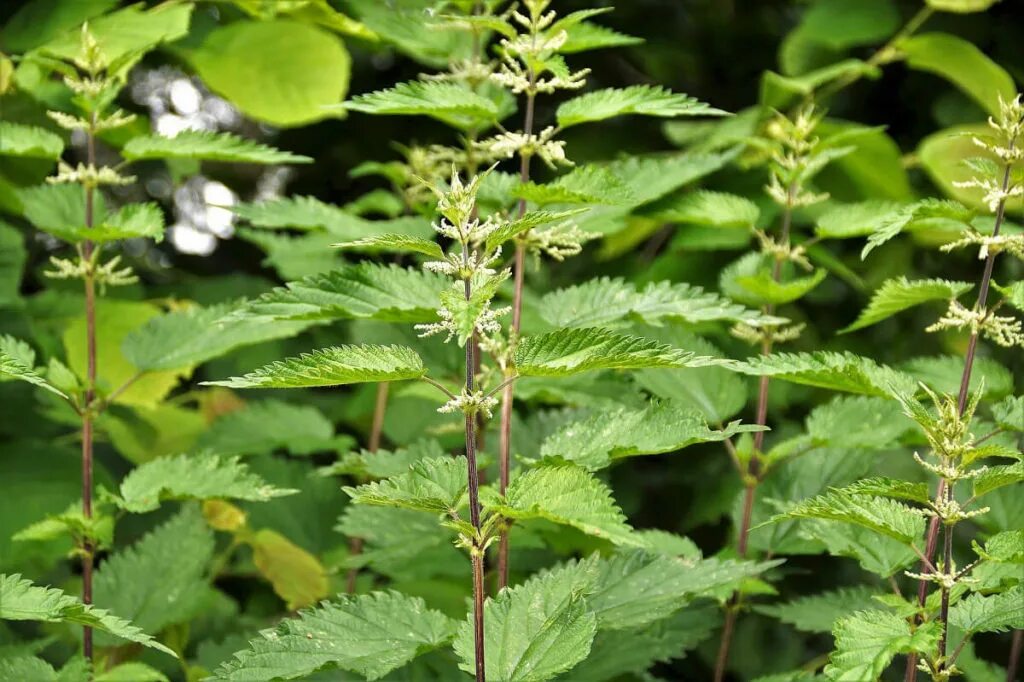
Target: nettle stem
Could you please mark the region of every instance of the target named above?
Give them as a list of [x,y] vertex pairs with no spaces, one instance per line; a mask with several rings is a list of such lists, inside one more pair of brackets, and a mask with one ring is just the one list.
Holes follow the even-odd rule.
[[[965,356],[965,360],[958,395],[958,411],[961,416],[965,413],[970,394],[970,385],[979,337],[979,333],[975,331],[970,336]],[[987,304],[997,252],[991,249],[986,259],[976,305],[976,310],[983,310]],[[926,536],[925,558],[931,560],[937,550],[939,529],[942,520],[936,516],[931,519]],[[944,589],[943,596],[943,607],[940,614],[943,632],[940,642],[940,655],[945,656],[947,641],[947,629],[948,595]],[[904,682],[916,682],[918,654],[908,654]],[[952,527],[947,526],[944,538],[944,571],[949,572],[952,547]],[[1005,218],[1006,198],[998,203],[993,230],[993,237],[998,236]],[[936,502],[952,498],[951,486],[946,479],[941,479],[936,494]],[[924,609],[928,593],[928,581],[921,579],[918,586],[918,609]],[[1007,164],[1004,168],[1002,183],[1002,190],[1004,194],[1008,191],[1011,177],[1011,165]],[[923,561],[919,570],[923,575],[928,569]],[[919,625],[921,621],[920,614],[914,621]]]
[[[759,457],[763,447],[765,431],[754,432],[753,443],[754,454],[751,458],[744,476],[745,489],[737,545],[738,554],[742,559],[747,556],[753,508],[761,475]],[[715,682],[722,682],[728,663],[730,647],[741,600],[738,595],[732,598],[728,606],[715,668],[714,678]],[[762,376],[759,381],[759,385],[755,424],[764,427],[767,423],[770,380],[768,376]],[[790,236],[792,221],[792,201],[796,189],[791,186],[788,192],[789,200],[784,208],[780,233],[782,243],[788,242]],[[772,277],[777,283],[781,276],[782,260],[777,257],[773,263]],[[762,356],[770,355],[773,344],[770,336],[766,336],[762,342],[761,349]],[[763,307],[764,315],[773,315],[775,307],[772,303]]]
[[[476,682],[485,682],[484,621],[484,548],[481,527],[479,496],[479,477],[477,465],[476,442],[476,413],[468,410],[465,414],[465,446],[467,465],[470,516],[476,535],[470,551],[473,577],[475,661]],[[467,395],[473,395],[476,374],[475,345],[471,339],[465,343],[465,362],[466,380],[465,384]],[[470,300],[472,292],[471,276],[464,278],[464,290],[466,301]],[[468,263],[467,248],[463,244],[463,264]]]
[[[82,415],[82,512],[86,520],[92,519],[93,461],[93,428],[96,379],[97,375],[96,290],[93,263],[96,255],[94,243],[86,239],[82,245],[81,255],[86,264],[84,282],[87,357],[87,372]],[[91,539],[87,537],[82,544],[82,600],[84,604],[92,604],[93,582],[94,547]],[[94,197],[95,187],[88,183],[85,187],[85,221],[87,229],[92,229],[95,220]],[[87,132],[87,162],[90,167],[95,166],[95,134],[96,114],[92,112]],[[90,664],[93,658],[93,629],[86,626],[83,630],[83,654]]]
[[[511,426],[514,396],[514,383],[509,383],[503,388],[501,406],[500,423],[499,464],[499,492],[504,495],[509,482],[511,435]],[[525,256],[525,246],[517,240],[513,268],[514,286],[510,337],[513,344],[517,341],[521,324],[522,300],[524,284]],[[498,577],[497,585],[499,590],[508,585],[509,562],[509,529],[502,529],[499,541],[497,573]],[[535,114],[535,94],[532,89],[527,92],[526,108],[523,131],[529,138],[533,133]],[[531,153],[521,154],[519,178],[522,183],[528,182],[530,177]],[[516,217],[521,218],[526,214],[526,199],[519,199]],[[530,75],[531,85],[534,80],[534,75],[531,70]]]
[[[368,437],[367,450],[371,453],[376,453],[380,446],[384,419],[386,412],[389,389],[389,383],[385,382],[377,385],[375,404],[370,433]],[[346,584],[346,590],[350,595],[355,592],[358,568],[353,566],[347,573]],[[349,542],[350,555],[355,556],[361,554],[363,547],[363,539],[352,537]]]

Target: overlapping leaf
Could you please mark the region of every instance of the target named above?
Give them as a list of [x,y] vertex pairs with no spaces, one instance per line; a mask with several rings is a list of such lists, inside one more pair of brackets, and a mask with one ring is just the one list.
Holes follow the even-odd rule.
[[34,369],[35,354],[31,347],[26,343],[8,335],[0,336],[0,380],[8,379],[25,381],[62,397],[67,397],[64,392],[49,382]]
[[812,353],[779,353],[766,356],[757,356],[736,364],[736,371],[756,376],[768,376],[800,384],[833,390],[885,397],[889,397],[894,392],[913,394],[916,388],[916,380],[904,373],[876,363],[868,358],[852,354],[820,351]]
[[34,126],[7,121],[0,121],[0,156],[9,156],[51,159],[59,158],[64,148],[64,142],[59,136],[47,130]]
[[863,527],[909,545],[918,542],[924,530],[924,518],[920,513],[901,503],[886,498],[855,494],[843,489],[833,489],[825,494],[799,502],[773,519],[817,519],[843,522]]
[[1024,629],[1024,585],[1018,584],[1003,592],[985,596],[978,594],[972,594],[951,607],[949,614],[949,622],[968,633],[987,632],[1005,632],[1011,629]]
[[358,504],[396,507],[439,514],[451,513],[457,510],[468,487],[468,473],[465,458],[440,457],[420,460],[412,464],[407,472],[390,478],[356,487],[345,487],[344,491]]
[[155,135],[134,138],[128,141],[122,150],[123,157],[130,160],[169,159],[187,159],[260,164],[312,163],[312,158],[278,150],[264,144],[228,133],[192,130],[184,130],[172,137]]
[[668,118],[683,116],[712,115],[722,115],[726,113],[687,95],[674,93],[659,86],[638,85],[622,89],[610,88],[587,93],[567,101],[560,105],[557,111],[557,122],[563,128],[583,123],[598,121],[622,115],[631,114]]
[[498,107],[493,101],[457,83],[437,81],[408,81],[387,89],[357,96],[343,105],[348,110],[378,115],[426,115],[459,127],[494,121],[498,116]]
[[824,670],[826,676],[829,680],[845,682],[859,682],[878,679],[897,654],[914,652],[927,653],[936,647],[941,630],[937,621],[912,629],[910,623],[900,615],[878,610],[869,610],[856,613],[837,622],[833,632],[836,639],[836,648]]
[[971,283],[935,279],[911,281],[903,277],[888,280],[875,292],[869,304],[854,323],[843,329],[841,333],[847,333],[873,325],[898,313],[925,302],[939,300],[947,301],[956,299],[974,287]]

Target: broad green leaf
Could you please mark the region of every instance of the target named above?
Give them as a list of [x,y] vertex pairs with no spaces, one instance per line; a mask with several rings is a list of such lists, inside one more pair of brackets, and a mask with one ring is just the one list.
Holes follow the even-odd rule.
[[986,10],[1000,0],[926,0],[926,4],[935,9],[941,11],[956,13],[966,13],[981,12]]
[[701,413],[694,408],[682,407],[669,403],[653,403],[641,409],[622,408],[594,413],[585,419],[567,424],[544,440],[540,450],[541,457],[559,458],[573,462],[591,471],[606,467],[614,460],[628,457],[673,452],[697,443],[718,442],[733,437],[738,433],[758,430],[759,427],[732,422],[721,430],[712,430]]
[[351,229],[350,225],[359,225],[363,221],[356,216],[336,206],[324,202],[314,197],[298,195],[268,199],[253,203],[241,203],[230,207],[231,211],[254,226],[278,229],[291,228],[306,231],[315,231],[326,230],[333,233],[343,233]]
[[93,682],[170,682],[165,674],[146,664],[136,661],[130,661],[115,665],[107,670],[97,673]]
[[352,499],[355,504],[362,504],[397,507],[439,514],[448,514],[457,510],[468,488],[468,474],[465,458],[442,457],[420,460],[411,465],[408,472],[383,480],[356,487],[342,488]]
[[[144,5],[135,4],[89,21],[89,29],[98,45],[100,63],[105,67],[121,67],[128,58],[128,63],[162,43],[169,43],[183,37],[188,33],[193,6],[186,4],[162,5],[147,10]],[[82,48],[80,30],[69,30],[39,48],[45,54],[67,59],[79,58]]]
[[871,236],[878,228],[879,223],[902,208],[901,204],[892,201],[871,200],[862,202],[834,205],[819,216],[815,228],[815,233],[818,237],[833,239],[844,239]]
[[83,604],[76,598],[64,593],[59,589],[37,586],[17,574],[9,575],[0,574],[0,619],[17,621],[28,620],[47,622],[61,622],[88,626],[111,635],[174,655],[172,651],[155,640],[133,624],[105,610]]
[[18,190],[18,196],[24,206],[25,216],[36,228],[73,243],[89,240],[95,242],[105,242],[138,238],[151,238],[158,242],[163,240],[164,226],[163,210],[156,203],[138,203],[128,204],[115,211],[107,211],[98,192],[96,196],[94,226],[88,227],[85,218],[85,193],[81,186],[70,184],[44,185]]
[[889,397],[894,391],[913,394],[916,389],[916,380],[904,373],[876,363],[868,358],[852,354],[820,351],[812,353],[781,353],[764,356],[756,356],[734,366],[741,373],[757,376],[767,376],[805,385],[832,390],[885,397]]
[[207,307],[191,306],[153,317],[140,327],[128,333],[121,344],[123,356],[138,369],[148,372],[195,366],[225,354],[237,348],[270,340],[294,336],[306,328],[309,324],[300,321],[264,320],[238,318],[228,315],[232,307],[226,303]]
[[973,288],[972,283],[935,279],[910,281],[905,276],[885,281],[874,294],[869,304],[854,323],[843,329],[840,333],[846,333],[870,326],[902,311],[928,301],[939,300],[947,301],[954,300]]
[[659,202],[652,207],[654,217],[659,220],[720,228],[749,230],[757,221],[761,212],[756,204],[748,199],[732,194],[707,190],[699,190],[683,193]]
[[756,612],[773,617],[804,632],[830,632],[837,621],[849,613],[877,607],[878,603],[874,597],[880,593],[877,589],[865,586],[839,588],[826,592],[797,598],[785,603],[753,606]]
[[861,478],[841,490],[847,494],[857,496],[871,496],[910,501],[923,505],[929,505],[931,501],[928,484],[921,482],[913,482],[882,476],[873,476],[875,477]]
[[1024,431],[1024,396],[1008,396],[1000,402],[992,406],[992,411],[996,422],[1001,428],[1019,432]]
[[816,444],[850,448],[886,449],[895,447],[901,437],[913,428],[913,424],[903,413],[896,401],[870,396],[838,396],[832,400],[813,409],[806,421],[807,432]]
[[31,0],[22,4],[6,21],[0,32],[0,40],[6,52],[17,54],[23,53],[46,43],[70,29],[76,28],[84,22],[113,8],[118,4],[115,0],[82,0],[72,3],[66,3],[59,0]]
[[[963,372],[963,357],[956,355],[913,358],[903,363],[900,369],[939,393],[958,394]],[[986,398],[997,399],[1009,394],[1013,389],[1014,382],[1012,373],[992,357],[976,357],[974,364],[969,389],[973,392],[981,389],[983,384]],[[910,391],[900,391],[906,395]]]
[[1000,532],[987,539],[983,550],[975,543],[974,548],[978,554],[987,560],[1000,563],[1007,563],[1024,564],[1024,529]]
[[242,408],[219,416],[200,436],[196,448],[224,455],[246,455],[269,454],[279,449],[285,449],[294,454],[303,455],[330,448],[334,441],[334,425],[314,406],[288,403],[278,400],[251,401]]
[[1024,481],[1024,462],[1019,462],[1015,464],[988,466],[973,479],[973,493],[975,497],[979,497],[1005,486],[1017,484]]
[[565,376],[597,369],[637,369],[649,367],[692,367],[728,365],[728,361],[702,356],[638,337],[622,335],[601,328],[582,328],[522,338],[516,349],[513,363],[520,376]]
[[27,343],[10,336],[0,336],[0,381],[7,380],[18,380],[25,381],[64,398],[68,398],[66,394],[48,381],[33,367],[35,359],[35,353]]
[[144,464],[131,471],[121,482],[118,506],[132,513],[142,513],[157,509],[163,500],[210,499],[218,498],[263,501],[284,495],[293,494],[299,491],[277,488],[268,484],[260,477],[249,470],[237,457],[227,458],[205,454],[194,456],[163,457]]
[[324,321],[343,319],[372,319],[393,322],[430,322],[437,319],[438,297],[451,284],[445,277],[416,269],[370,263],[360,263],[322,274],[304,278],[260,296],[243,308],[240,314],[274,319]]
[[794,301],[802,297],[818,286],[827,277],[827,269],[818,269],[808,276],[778,280],[772,276],[772,267],[769,260],[763,254],[755,252],[745,255],[722,270],[720,274],[719,285],[722,292],[733,299],[750,306],[781,305]]
[[637,544],[621,510],[616,504],[607,485],[582,468],[574,465],[542,466],[528,470],[512,481],[507,490],[505,498],[494,505],[492,511],[510,518],[524,520],[538,518],[577,528],[585,533],[609,540],[616,544]]
[[270,164],[301,163],[311,163],[314,159],[278,150],[258,142],[228,133],[217,133],[206,131],[184,130],[171,137],[156,135],[132,138],[122,149],[122,155],[128,160],[171,159],[187,159],[239,163]]
[[318,471],[320,475],[339,475],[343,474],[376,479],[389,478],[407,473],[412,465],[422,459],[446,457],[446,453],[440,443],[434,439],[421,439],[404,448],[399,448],[393,451],[381,449],[372,452],[365,450],[358,452],[348,452],[333,464]]
[[188,622],[197,615],[210,591],[206,576],[214,549],[214,535],[195,507],[187,506],[175,516],[144,536],[138,542],[107,557],[95,574],[94,595],[95,602],[109,608],[111,612],[129,619],[147,631],[158,632],[171,625]]
[[459,128],[476,127],[496,120],[499,114],[497,105],[491,100],[458,83],[439,81],[408,81],[387,89],[357,96],[343,105],[345,109],[379,115],[427,115]]
[[772,520],[793,519],[818,519],[836,521],[858,525],[909,545],[917,542],[924,533],[924,517],[915,510],[901,503],[885,498],[854,494],[844,489],[833,489],[825,494],[799,502]]
[[326,597],[329,591],[328,577],[325,568],[315,556],[298,546],[276,531],[269,529],[262,529],[244,539],[253,550],[253,562],[260,574],[270,582],[275,592],[286,604],[288,611],[309,606]]
[[502,244],[535,227],[552,223],[572,223],[568,219],[588,210],[584,208],[561,211],[529,211],[521,217],[504,223],[487,236],[485,242],[485,248],[488,252],[493,251]]
[[855,559],[864,570],[887,579],[920,562],[916,552],[904,543],[860,526],[829,521],[801,521],[799,530],[825,547],[830,555]]
[[898,208],[891,213],[880,215],[872,226],[873,230],[861,252],[863,260],[872,250],[894,238],[903,231],[930,226],[952,225],[956,229],[963,229],[976,215],[975,211],[955,201],[947,201],[935,199],[925,199],[918,202]]
[[908,201],[915,198],[901,148],[883,127],[869,127],[856,123],[834,119],[827,119],[818,126],[817,132],[825,138],[825,144],[853,144],[854,150],[832,161],[817,177],[816,182],[822,189],[830,191],[833,197],[851,200],[869,197],[899,201]]
[[898,29],[900,20],[899,12],[890,0],[819,0],[805,11],[799,30],[800,34],[810,40],[834,50],[842,50],[850,47],[881,42]]
[[622,89],[610,88],[587,93],[566,101],[559,106],[556,115],[559,126],[566,128],[577,124],[604,120],[618,116],[632,114],[668,118],[683,116],[712,115],[725,115],[726,112],[714,108],[687,95],[674,93],[659,86],[638,85]]
[[266,21],[237,21],[218,28],[207,34],[198,49],[189,53],[189,59],[207,86],[227,99],[249,117],[277,126],[289,127],[307,124],[332,115],[328,107],[341,101],[348,89],[351,59],[342,42],[334,35],[307,23],[286,19],[274,19]]
[[1000,99],[1008,103],[1016,96],[1017,90],[1012,77],[1000,66],[970,42],[954,35],[942,33],[929,33],[915,35],[900,41],[896,47],[904,54],[910,68],[934,73],[950,82],[983,107],[990,115],[998,116],[1000,111]]
[[730,301],[716,294],[685,283],[652,282],[642,288],[621,278],[612,279],[603,277],[546,294],[538,303],[538,312],[552,327],[565,328],[604,326],[640,321],[654,323],[666,319],[695,323],[717,321],[743,322],[754,324],[780,320]]
[[355,672],[371,680],[381,679],[419,655],[446,645],[455,634],[457,622],[439,612],[427,608],[423,600],[393,592],[375,592],[368,595],[339,595],[336,601],[325,601],[317,608],[299,612],[298,618],[285,620],[274,629],[264,631],[259,638],[250,641],[248,649],[239,652],[213,672],[213,679],[244,682],[302,679],[318,670],[340,669]]
[[56,159],[60,157],[64,148],[63,140],[54,133],[39,127],[6,121],[0,121],[0,156],[8,156],[50,159]]
[[589,164],[578,166],[550,183],[542,184],[531,182],[524,183],[513,189],[513,196],[541,205],[560,204],[572,204],[629,205],[635,203],[636,199],[627,184],[608,169],[597,165]]
[[406,235],[388,234],[383,234],[352,241],[338,243],[331,245],[338,248],[354,250],[381,251],[406,253],[410,252],[422,254],[440,260],[444,259],[445,255],[443,249],[436,242]]
[[580,22],[566,29],[568,36],[564,44],[557,51],[562,54],[570,54],[599,49],[636,45],[645,42],[640,38],[623,34],[607,27],[589,22]]
[[286,388],[323,387],[368,382],[395,381],[420,378],[427,373],[421,359],[412,349],[406,347],[370,345],[355,346],[345,345],[318,350],[285,360],[277,361],[243,376],[221,381],[203,382],[207,385],[218,385],[233,388]]
[[1024,629],[1024,585],[1019,584],[1003,592],[987,596],[972,594],[951,607],[949,614],[950,623],[969,633],[984,632],[1005,632],[1011,629]]
[[920,141],[917,151],[921,166],[941,193],[965,205],[975,212],[988,213],[984,190],[972,186],[964,187],[958,185],[974,178],[978,173],[967,161],[984,158],[998,162],[997,157],[975,143],[973,138],[989,136],[993,131],[987,124],[973,123],[946,128],[933,133]]
[[679,154],[627,155],[602,166],[624,184],[632,198],[629,204],[633,206],[639,206],[659,199],[680,188],[708,175],[722,168],[735,157],[736,152],[732,150],[721,153],[699,153],[691,152]]
[[20,301],[20,291],[23,274],[28,255],[22,231],[15,228],[0,219],[0,308],[16,304]]
[[350,538],[360,538],[364,542],[362,552],[358,555],[349,557],[346,565],[350,567],[370,566],[375,571],[396,580],[418,580],[426,577],[445,576],[470,580],[470,567],[463,552],[454,546],[454,532],[438,525],[437,518],[417,511],[393,507],[381,507],[351,504],[347,506],[335,529]]
[[[0,679],[11,680],[22,680],[34,682],[61,682],[58,672],[47,662],[37,657],[29,655],[5,655],[0,657]],[[65,682],[80,682],[77,680],[70,680],[65,677]],[[88,678],[82,677],[83,682]]]
[[799,98],[808,96],[824,85],[841,78],[858,77],[876,77],[880,71],[876,66],[857,59],[847,59],[796,77],[788,77],[767,70],[762,76],[760,92],[760,104],[782,110]]
[[941,629],[938,623],[934,622],[920,626],[915,631],[904,617],[878,609],[858,612],[837,622],[833,630],[836,641],[836,648],[823,672],[829,680],[845,682],[859,682],[878,679],[896,655],[911,652],[928,653],[937,645]]
[[[529,579],[525,584],[502,590],[495,598],[487,600],[484,607],[485,670],[487,679],[496,682],[542,682],[568,670],[587,657],[596,632],[596,616],[589,610],[579,585],[567,584],[557,572]],[[453,647],[460,660],[460,669],[472,673],[475,669],[475,657],[472,612],[458,631]]]

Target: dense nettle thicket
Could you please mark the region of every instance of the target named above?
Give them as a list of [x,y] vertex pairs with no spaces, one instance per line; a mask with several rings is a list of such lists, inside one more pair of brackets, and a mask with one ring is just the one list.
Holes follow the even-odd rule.
[[1024,321],[1024,106],[1015,81],[1024,74],[1017,38],[1024,16],[1009,0],[643,0],[593,8],[572,0],[27,0],[0,11],[0,681],[370,680],[503,682],[672,680],[1012,682],[1018,678],[1024,627]]

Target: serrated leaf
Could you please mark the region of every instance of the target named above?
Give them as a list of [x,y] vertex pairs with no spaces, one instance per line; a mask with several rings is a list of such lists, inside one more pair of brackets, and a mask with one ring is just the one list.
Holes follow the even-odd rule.
[[336,206],[324,202],[314,197],[299,195],[269,199],[253,203],[240,203],[229,207],[231,211],[254,226],[278,229],[291,228],[307,231],[325,230],[334,233],[344,233],[351,230],[350,224],[361,224],[361,219]]
[[378,115],[424,115],[432,117],[459,128],[467,128],[497,120],[499,112],[497,105],[491,100],[458,83],[437,81],[411,81],[398,84],[391,88],[357,96],[342,105],[346,110]]
[[174,656],[174,652],[158,642],[130,622],[116,616],[106,610],[83,604],[77,599],[57,589],[37,586],[19,574],[6,575],[0,574],[0,620],[30,620],[46,622],[63,622],[88,626],[126,640],[138,643]]
[[295,336],[309,325],[301,321],[240,319],[229,315],[232,308],[228,303],[208,307],[190,306],[150,318],[146,323],[127,334],[120,347],[125,358],[140,371],[156,371],[195,366],[225,354],[239,347],[279,338]]
[[342,488],[356,504],[363,504],[396,507],[439,514],[447,514],[457,510],[468,488],[468,473],[465,458],[441,457],[420,460],[412,464],[407,472],[381,481],[373,482],[361,486]]
[[603,277],[546,294],[538,303],[538,313],[549,323],[556,328],[605,326],[640,321],[651,323],[669,319],[693,323],[717,321],[743,322],[754,324],[781,320],[732,302],[716,294],[685,283],[653,282],[641,287],[624,279]]
[[1024,431],[1024,396],[1009,396],[998,403],[992,406],[993,415],[998,426],[1004,429],[1019,432]]
[[987,539],[983,550],[975,543],[975,551],[987,560],[1000,563],[1007,563],[1024,564],[1024,530],[1011,530],[998,533]]
[[[900,369],[939,393],[957,395],[962,378],[963,370],[963,357],[956,355],[913,358],[903,363]],[[972,392],[980,390],[984,385],[985,398],[996,399],[1008,394],[1013,390],[1014,380],[1010,371],[992,357],[976,357],[969,388]],[[909,391],[904,390],[900,393],[907,395]]]
[[659,220],[726,229],[751,229],[760,217],[760,210],[756,204],[748,199],[732,194],[707,190],[689,191],[654,204],[652,217]]
[[383,234],[352,241],[337,243],[330,246],[343,249],[376,251],[399,252],[404,253],[411,252],[426,255],[438,260],[444,259],[445,255],[443,250],[436,242],[406,235],[392,234]]
[[828,274],[826,269],[818,269],[808,276],[780,280],[773,276],[770,262],[763,254],[755,252],[745,255],[722,270],[720,275],[719,286],[722,292],[734,300],[751,306],[782,305],[799,299],[818,286]]
[[975,497],[980,497],[999,488],[1017,483],[1024,482],[1024,462],[1020,462],[1010,465],[1001,465],[989,466],[975,476],[973,480],[973,493]]
[[638,540],[631,536],[631,529],[607,486],[584,469],[574,465],[539,466],[525,472],[511,482],[504,498],[493,507],[494,512],[513,519],[542,519],[577,528],[585,533],[609,540],[616,544],[637,544]]
[[910,545],[916,543],[922,536],[924,529],[924,519],[917,511],[901,503],[885,498],[854,494],[844,489],[833,488],[829,492],[797,503],[772,519],[772,521],[787,519],[816,519],[836,521],[857,525]]
[[931,501],[928,485],[922,482],[914,482],[888,477],[877,476],[860,479],[841,489],[844,493],[857,496],[874,496],[916,502],[923,505],[928,505]]
[[562,54],[572,54],[591,50],[636,45],[645,42],[640,38],[623,34],[607,27],[589,22],[581,22],[566,29],[567,38],[558,51]]
[[292,454],[304,455],[334,447],[334,425],[314,406],[288,403],[278,400],[251,401],[242,408],[219,416],[200,436],[196,444],[197,449],[210,451],[222,455],[246,455],[269,454],[278,449],[285,449]]
[[541,445],[540,456],[559,458],[573,462],[592,471],[608,466],[613,460],[634,456],[666,453],[676,451],[697,443],[718,442],[731,438],[738,433],[759,430],[757,426],[731,423],[721,430],[711,430],[702,414],[696,409],[677,406],[671,403],[653,403],[641,409],[622,408],[598,412],[580,421],[570,422],[546,438]]
[[233,388],[289,388],[324,387],[367,382],[386,382],[420,378],[427,372],[419,355],[410,348],[399,346],[366,345],[358,346],[344,345],[313,351],[296,357],[274,362],[243,376],[221,381],[203,382],[207,385],[218,385]]
[[342,319],[370,319],[393,322],[430,322],[437,319],[438,300],[440,293],[450,286],[450,281],[443,276],[414,269],[368,263],[360,263],[323,274],[307,277],[262,295],[245,306],[238,314],[286,320],[328,321]]
[[874,223],[866,245],[862,249],[861,258],[865,259],[872,250],[894,238],[903,231],[926,225],[930,222],[950,222],[961,227],[968,225],[977,213],[955,201],[932,199],[926,199],[906,206],[901,206],[890,213],[879,215]]
[[418,461],[423,459],[443,457],[447,454],[436,439],[422,439],[411,444],[407,447],[397,449],[392,451],[381,449],[372,452],[365,450],[358,452],[348,452],[333,464],[317,471],[322,475],[339,475],[343,474],[376,479],[389,478],[407,473],[410,467]]
[[973,288],[972,283],[934,279],[911,281],[903,276],[885,281],[874,294],[870,302],[854,323],[841,330],[840,333],[847,333],[873,325],[898,313],[925,302],[937,300],[949,301],[954,300]]
[[963,599],[950,608],[949,622],[968,633],[987,632],[1005,632],[1011,629],[1024,629],[1024,585],[1018,584],[1003,592],[987,596],[973,594]]
[[535,227],[551,223],[563,221],[587,210],[586,208],[561,211],[529,211],[519,218],[506,222],[489,234],[485,241],[485,248],[488,252],[493,251],[502,244]]
[[115,211],[108,211],[99,193],[95,194],[93,227],[87,227],[85,212],[85,193],[81,186],[71,184],[47,185],[18,189],[17,194],[24,207],[24,215],[36,228],[73,243],[80,242],[87,239],[94,242],[105,242],[136,238],[151,238],[158,242],[162,240],[164,229],[164,218],[162,210],[155,202],[128,204]]
[[831,632],[833,627],[838,620],[849,613],[864,610],[879,605],[874,598],[879,590],[866,586],[844,587],[814,595],[799,597],[788,602],[779,604],[757,605],[753,607],[756,612],[775,618],[782,622],[787,623],[804,632]]
[[294,494],[298,490],[280,489],[268,484],[259,476],[250,471],[237,457],[228,458],[201,454],[196,456],[162,457],[141,465],[130,472],[121,482],[118,506],[132,513],[142,513],[157,509],[162,501],[168,500],[211,499],[217,498],[262,501],[285,495]]
[[[532,579],[522,585],[504,589],[495,598],[485,601],[484,616],[485,670],[487,679],[496,682],[542,682],[570,669],[588,656],[596,631],[596,617],[588,608],[579,587],[568,584],[557,574],[548,574]],[[472,673],[475,669],[475,655],[473,631],[473,616],[471,612],[458,633],[453,646],[460,659],[460,669]]]
[[556,115],[559,126],[565,128],[582,123],[600,121],[618,116],[630,114],[669,118],[681,116],[714,115],[725,115],[726,112],[714,108],[687,95],[674,93],[660,86],[637,85],[621,89],[610,88],[587,93],[566,101],[559,106]]
[[735,365],[736,371],[755,376],[768,376],[800,384],[833,390],[885,397],[891,396],[893,391],[914,394],[917,384],[913,378],[902,372],[877,363],[867,358],[849,353],[840,353],[820,351],[812,353],[781,353],[764,356],[756,356]]
[[638,337],[622,335],[601,328],[582,328],[560,332],[524,337],[515,349],[514,366],[520,376],[566,376],[596,369],[637,369],[649,367],[695,367],[719,365],[729,365],[728,361],[702,356]]
[[195,506],[186,506],[176,515],[144,536],[138,542],[107,557],[95,574],[94,595],[95,602],[109,608],[114,613],[130,619],[148,631],[158,632],[170,625],[187,622],[196,615],[209,591],[206,574],[214,552],[214,536]]
[[878,679],[897,654],[914,652],[928,653],[937,645],[941,629],[937,622],[928,623],[913,630],[906,619],[896,614],[878,610],[870,610],[856,613],[837,622],[833,631],[836,641],[836,648],[823,672],[829,680],[845,682],[860,682]]
[[128,141],[122,150],[122,155],[128,160],[176,159],[205,160],[223,162],[263,164],[312,163],[312,158],[278,150],[270,146],[229,133],[193,130],[184,130],[171,137],[155,135],[134,138]]
[[12,379],[24,381],[42,388],[63,398],[67,398],[66,394],[48,381],[33,368],[35,353],[28,344],[8,335],[0,336],[0,380]]
[[7,121],[0,121],[0,156],[10,156],[49,159],[58,159],[62,154],[64,147],[64,142],[58,135],[39,127]]
[[521,184],[513,189],[513,196],[539,205],[562,204],[573,204],[628,205],[637,201],[627,184],[608,169],[597,165],[581,165],[550,183],[542,184],[531,182]]
[[849,557],[855,559],[864,570],[886,579],[919,562],[918,555],[908,545],[860,526],[826,521],[801,521],[799,531],[822,544],[832,556]]
[[274,629],[263,631],[260,637],[250,641],[248,649],[237,653],[213,672],[213,679],[220,680],[253,682],[283,679],[301,679],[320,669],[341,669],[358,673],[370,680],[380,679],[422,654],[445,645],[452,639],[458,623],[439,612],[428,609],[422,599],[393,592],[375,592],[368,595],[340,595],[336,601],[325,601],[317,608],[299,612],[298,618],[284,621]]
[[895,202],[876,200],[837,205],[825,211],[817,220],[814,233],[819,237],[833,239],[843,239],[869,236],[876,230],[879,222],[902,208],[901,204]]
[[807,434],[818,444],[849,448],[885,449],[893,447],[901,437],[913,428],[913,424],[903,413],[898,404],[894,401],[872,396],[838,396],[829,402],[815,407],[806,420]]

